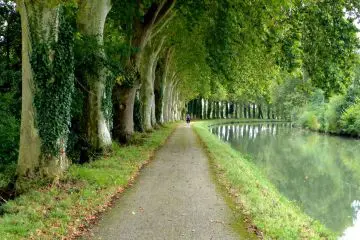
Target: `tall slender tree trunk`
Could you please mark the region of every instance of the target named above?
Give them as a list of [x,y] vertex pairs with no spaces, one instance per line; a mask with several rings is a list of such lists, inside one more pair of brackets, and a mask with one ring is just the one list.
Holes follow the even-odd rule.
[[175,73],[169,74],[164,84],[164,92],[165,92],[163,100],[164,104],[164,108],[163,112],[164,116],[164,122],[169,122],[170,120],[170,114],[171,102],[170,104],[171,98],[171,93],[172,83],[174,78],[176,74]]
[[247,115],[247,106],[244,102],[243,106],[243,110],[244,118],[249,118]]
[[157,79],[161,79],[160,83],[159,84],[161,99],[159,108],[160,110],[160,114],[159,112],[160,118],[160,123],[164,123],[165,121],[164,117],[165,115],[165,110],[167,102],[167,82],[170,81],[172,76],[168,76],[170,75],[169,73],[170,63],[172,58],[173,50],[174,49],[170,48],[168,50],[167,48],[166,54],[164,59],[164,63],[162,75]]
[[155,102],[154,94],[155,72],[159,54],[163,44],[164,37],[159,44],[155,49],[150,49],[150,53],[147,60],[145,56],[143,65],[142,63],[143,68],[141,72],[141,89],[140,91],[141,95],[142,107],[141,111],[143,122],[143,130],[151,130],[154,122],[154,100]]
[[[118,113],[114,113],[114,129],[113,134],[115,139],[122,141],[128,141],[134,131],[133,117],[135,94],[140,87],[140,80],[139,76],[140,68],[140,64],[145,47],[150,39],[159,32],[154,29],[160,25],[164,26],[167,22],[165,19],[169,14],[175,4],[175,0],[164,0],[160,2],[155,2],[146,10],[144,18],[135,17],[133,22],[134,30],[133,35],[129,44],[137,51],[130,57],[125,65],[126,67],[125,71],[128,84],[122,85],[116,84],[113,91],[113,99],[114,111],[118,111]],[[135,1],[139,8],[143,7],[142,1]],[[125,95],[120,96],[121,93]]]
[[253,117],[255,120],[256,116],[256,104],[254,104],[252,105],[253,109],[252,107],[253,113]]
[[263,119],[263,116],[262,107],[260,103],[258,106],[258,117],[259,119]]
[[211,119],[211,114],[213,105],[212,107],[213,100],[212,102],[212,100],[208,100],[207,116],[207,119]]
[[219,119],[220,117],[220,101],[216,101],[216,118]]
[[[67,168],[70,163],[66,155],[67,135],[69,130],[68,125],[59,123],[61,127],[57,129],[55,138],[56,143],[52,142],[54,152],[48,150],[45,143],[44,128],[48,125],[54,124],[51,114],[47,116],[40,116],[40,112],[45,111],[42,109],[37,109],[35,98],[40,96],[41,91],[48,91],[46,87],[40,84],[36,84],[38,80],[36,77],[38,72],[34,72],[34,66],[37,70],[46,68],[49,66],[38,65],[42,62],[36,62],[37,66],[33,65],[31,60],[32,56],[42,57],[48,59],[49,64],[53,64],[55,60],[60,57],[69,57],[69,55],[58,56],[72,49],[63,49],[63,52],[58,52],[50,48],[59,41],[60,15],[60,5],[55,3],[50,6],[46,1],[29,1],[21,0],[17,2],[21,17],[22,37],[22,103],[21,120],[20,143],[17,170],[18,181],[16,186],[19,191],[25,190],[23,183],[26,186],[27,179],[35,178],[39,177],[54,180],[58,179]],[[41,101],[53,101],[60,103],[54,106],[60,109],[45,109],[46,111],[60,111],[64,119],[58,119],[65,122],[70,122],[70,106],[63,108],[59,101],[66,100],[63,104],[70,104],[72,93],[71,89],[64,93],[60,88],[55,99],[41,99]],[[73,87],[73,73],[67,73],[68,76],[63,75],[64,78],[59,79],[54,76],[54,73],[46,72],[48,75],[48,83],[55,87],[59,84],[67,82]],[[40,52],[33,52],[41,44],[46,45],[51,49],[45,53],[49,56],[37,56]],[[69,59],[69,64],[73,66],[72,59]]]
[[177,92],[177,85],[179,81],[179,79],[173,79],[170,91],[171,92],[170,105],[169,104],[170,108],[169,110],[170,114],[170,121],[172,121],[176,120],[175,116],[176,114],[177,98],[176,98],[178,93]]
[[[97,69],[91,69],[95,74],[90,73],[89,69],[78,69],[82,72],[82,76],[88,89],[83,91],[86,103],[83,109],[83,122],[82,124],[84,128],[83,133],[87,143],[87,149],[86,158],[89,158],[92,152],[101,150],[106,147],[111,146],[111,137],[109,129],[103,110],[103,100],[106,81],[106,68],[103,65],[94,67]],[[102,45],[103,45],[103,37],[106,18],[111,8],[110,0],[81,0],[79,3],[79,9],[77,19],[78,30],[85,36],[93,37],[98,45],[95,49],[97,57],[104,59],[105,55]],[[109,98],[112,96],[104,96]]]

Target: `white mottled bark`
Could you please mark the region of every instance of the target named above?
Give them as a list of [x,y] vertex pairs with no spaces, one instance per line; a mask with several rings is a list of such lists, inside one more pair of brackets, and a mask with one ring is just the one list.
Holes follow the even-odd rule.
[[[21,16],[22,38],[22,106],[21,119],[20,144],[17,171],[18,180],[17,181],[17,189],[22,190],[22,184],[29,178],[42,177],[52,179],[57,179],[69,165],[69,161],[65,154],[66,136],[59,136],[58,145],[58,156],[45,155],[41,150],[41,139],[39,135],[37,125],[35,121],[36,110],[33,104],[34,100],[34,82],[32,68],[30,58],[32,51],[32,46],[31,35],[36,37],[40,42],[46,43],[56,41],[59,22],[59,5],[48,6],[45,1],[37,1],[31,2],[22,0],[17,2]],[[51,61],[52,56],[48,56]],[[64,133],[67,131],[64,128]]]
[[162,82],[163,86],[161,87],[161,91],[162,99],[160,109],[161,109],[160,118],[160,123],[163,123],[167,121],[165,116],[167,113],[166,107],[167,101],[167,91],[169,78],[171,78],[169,75],[170,62],[171,62],[172,57],[172,53],[173,53],[172,49],[168,49],[165,60],[164,73],[163,71]]
[[[109,96],[104,96],[104,92],[106,79],[106,70],[103,66],[99,66],[97,75],[90,75],[85,68],[84,77],[88,84],[89,90],[86,94],[87,106],[84,110],[84,116],[86,116],[86,135],[88,143],[95,149],[101,149],[105,147],[110,146],[112,141],[108,125],[104,116],[102,104],[103,97],[111,97]],[[106,18],[111,8],[111,0],[83,0],[79,2],[79,10],[77,18],[77,23],[79,30],[83,35],[96,38],[98,46],[103,45],[103,37]],[[100,46],[97,53],[99,57],[105,58],[105,54]]]
[[151,130],[153,125],[156,123],[155,112],[155,97],[154,93],[155,75],[156,66],[158,61],[159,54],[163,45],[165,39],[163,38],[159,44],[156,49],[152,50],[148,57],[148,61],[144,64],[144,68],[141,75],[141,91],[140,89],[142,103],[142,107],[143,127],[144,130]]

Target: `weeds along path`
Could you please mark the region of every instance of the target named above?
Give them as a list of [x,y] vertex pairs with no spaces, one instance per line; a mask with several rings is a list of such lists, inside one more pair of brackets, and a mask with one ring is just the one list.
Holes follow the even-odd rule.
[[242,239],[236,231],[230,226],[234,220],[235,216],[222,198],[221,193],[217,192],[216,187],[211,178],[208,160],[195,135],[191,128],[182,125],[178,127],[168,141],[156,154],[153,162],[142,171],[135,185],[120,198],[113,208],[103,215],[98,225],[92,229],[92,239],[104,239],[143,240],[162,239],[171,240],[180,239],[213,240],[218,239],[225,240]]

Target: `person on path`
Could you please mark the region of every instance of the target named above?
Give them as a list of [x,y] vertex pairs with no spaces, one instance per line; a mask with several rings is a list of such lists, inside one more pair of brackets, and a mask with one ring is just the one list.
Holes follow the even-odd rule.
[[186,121],[188,126],[190,126],[190,116],[189,112],[186,116]]

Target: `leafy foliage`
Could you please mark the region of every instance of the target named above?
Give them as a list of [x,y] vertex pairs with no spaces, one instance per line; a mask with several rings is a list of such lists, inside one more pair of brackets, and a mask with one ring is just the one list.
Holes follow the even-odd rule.
[[6,187],[9,183],[15,172],[16,162],[18,155],[18,151],[20,127],[21,93],[21,33],[20,16],[15,10],[13,3],[9,1],[1,1],[0,4],[0,189]]
[[341,115],[340,126],[342,127],[342,131],[350,135],[359,137],[360,135],[360,100],[357,100],[355,104],[346,109],[342,116]]

